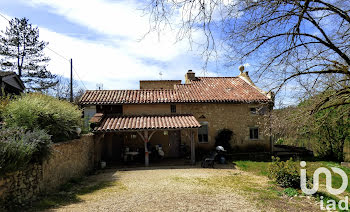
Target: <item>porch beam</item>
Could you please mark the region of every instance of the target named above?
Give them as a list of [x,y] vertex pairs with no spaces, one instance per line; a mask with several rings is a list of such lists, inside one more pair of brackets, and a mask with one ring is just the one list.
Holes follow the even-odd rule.
[[152,131],[148,138],[148,140],[149,142],[156,131]]
[[141,131],[136,131],[139,136],[140,136],[143,141],[145,140],[143,135],[141,135],[143,134],[139,132]]

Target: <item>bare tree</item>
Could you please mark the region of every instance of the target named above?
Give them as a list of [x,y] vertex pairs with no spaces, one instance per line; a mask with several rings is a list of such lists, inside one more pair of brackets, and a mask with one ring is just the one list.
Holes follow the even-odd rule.
[[[58,82],[51,90],[50,88],[49,94],[59,99],[69,101],[70,97],[70,80],[61,76],[59,77],[58,78]],[[78,103],[79,100],[85,91],[83,88],[78,85],[76,81],[73,81],[73,101],[74,103]]]
[[288,83],[297,84],[303,88],[309,96],[328,89],[335,91],[323,96],[315,106],[314,111],[339,105],[350,104],[350,90],[349,86],[350,76],[350,0],[336,0],[332,1],[322,0],[261,0],[257,1],[251,0],[149,0],[146,10],[150,15],[151,30],[160,30],[169,25],[178,28],[178,39],[188,39],[192,43],[194,33],[201,32],[205,35],[205,44],[203,49],[203,56],[209,59],[217,50],[219,45],[223,51],[230,66],[250,60],[256,65],[254,74],[258,79],[267,81],[271,84],[270,88],[277,92]]

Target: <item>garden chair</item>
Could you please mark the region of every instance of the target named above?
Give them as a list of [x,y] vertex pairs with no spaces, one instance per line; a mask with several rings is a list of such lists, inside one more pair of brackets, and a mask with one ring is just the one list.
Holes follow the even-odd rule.
[[217,152],[213,152],[209,155],[211,156],[205,157],[203,159],[201,165],[201,167],[206,168],[210,168],[208,167],[214,168],[214,165],[215,159],[218,154]]

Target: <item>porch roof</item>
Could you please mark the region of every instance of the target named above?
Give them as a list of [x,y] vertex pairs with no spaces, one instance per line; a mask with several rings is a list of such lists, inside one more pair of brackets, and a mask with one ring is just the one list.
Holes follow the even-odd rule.
[[170,129],[180,129],[193,128],[197,128],[202,127],[193,115],[173,114],[171,115],[150,115],[128,116],[107,116],[103,118],[100,125],[94,128],[94,132],[108,132],[129,131],[154,130],[165,129],[163,130]]

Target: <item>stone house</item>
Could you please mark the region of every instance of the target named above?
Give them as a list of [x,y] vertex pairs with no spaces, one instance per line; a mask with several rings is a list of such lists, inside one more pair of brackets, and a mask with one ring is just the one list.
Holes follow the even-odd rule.
[[80,100],[80,104],[84,109],[84,118],[89,121],[94,133],[99,137],[99,147],[100,157],[105,160],[121,160],[125,154],[125,147],[135,153],[145,151],[145,162],[148,166],[149,148],[153,145],[161,145],[166,157],[180,157],[180,146],[187,146],[191,151],[191,159],[194,163],[196,149],[206,149],[211,150],[215,148],[215,137],[219,131],[225,128],[233,131],[234,135],[231,144],[237,151],[258,151],[271,152],[272,148],[270,137],[266,136],[263,132],[266,125],[260,121],[261,113],[266,113],[272,110],[273,98],[271,94],[263,91],[254,85],[244,67],[240,66],[240,76],[232,77],[198,77],[190,69],[185,76],[185,83],[181,85],[181,80],[158,80],[140,81],[140,90],[87,90]]

